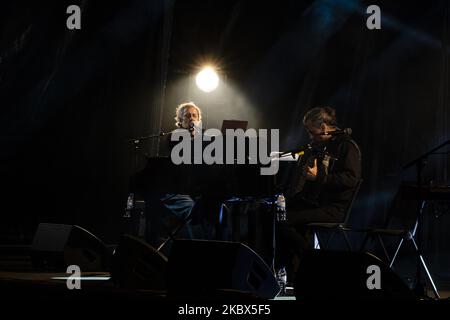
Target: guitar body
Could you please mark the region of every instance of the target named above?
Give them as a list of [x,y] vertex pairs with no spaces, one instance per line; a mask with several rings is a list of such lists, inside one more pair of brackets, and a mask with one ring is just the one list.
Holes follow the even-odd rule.
[[296,171],[288,189],[288,196],[295,201],[300,201],[311,207],[315,207],[319,206],[318,199],[321,189],[320,183],[316,183],[307,180],[307,167],[314,167],[314,162],[317,161],[318,171],[323,171],[318,174],[327,174],[330,162],[333,157],[329,155],[326,150],[327,148],[327,143],[314,143],[309,150],[305,151],[304,155],[298,159]]

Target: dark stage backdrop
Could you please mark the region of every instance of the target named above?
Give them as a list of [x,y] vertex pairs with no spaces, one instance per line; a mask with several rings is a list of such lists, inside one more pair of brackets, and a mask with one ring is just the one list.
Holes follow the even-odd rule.
[[[281,1],[265,4],[261,2],[204,0],[188,1],[122,1],[104,3],[86,0],[49,2],[4,1],[0,11],[0,55],[1,157],[0,239],[2,243],[29,243],[38,222],[79,224],[110,243],[116,242],[121,231],[121,218],[126,201],[130,176],[145,164],[144,154],[154,156],[158,154],[158,140],[144,141],[137,156],[127,139],[173,129],[176,104],[193,100],[203,109],[205,127],[220,127],[223,118],[248,120],[251,128],[280,128],[281,148],[288,149],[307,142],[307,137],[301,126],[302,114],[311,107],[325,105],[335,106],[342,127],[350,127],[362,150],[364,183],[351,222],[358,226],[367,226],[383,222],[400,181],[414,179],[414,169],[403,170],[402,166],[433,147],[449,139],[449,1],[377,1],[382,17],[382,30],[368,30],[366,8],[373,2],[352,0]],[[424,231],[427,248],[443,276],[450,267],[450,242],[446,231],[450,225],[450,212],[428,214]],[[218,65],[221,82],[218,90],[208,94],[200,92],[194,84],[195,73],[206,61]],[[446,154],[431,157],[425,170],[425,179],[436,184],[448,184],[449,161]],[[73,3],[82,8],[81,30],[68,30],[66,8]]]

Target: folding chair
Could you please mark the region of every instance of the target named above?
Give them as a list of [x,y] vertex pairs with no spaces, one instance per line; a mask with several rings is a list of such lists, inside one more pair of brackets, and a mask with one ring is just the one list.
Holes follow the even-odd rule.
[[[359,193],[360,187],[363,181],[364,180],[360,179],[354,189],[352,197],[346,209],[345,217],[342,222],[332,223],[310,223],[305,226],[312,231],[314,236],[314,249],[327,249],[330,242],[333,238],[336,233],[341,233],[346,243],[348,250],[352,252],[352,247],[347,235],[346,232],[352,230],[348,225],[349,220],[353,205],[358,193]],[[331,233],[324,244],[318,232],[320,229],[325,230],[330,230]]]
[[[419,254],[418,250],[418,246],[415,239],[416,233],[418,229],[417,204],[417,200],[409,198],[406,194],[409,187],[407,184],[402,184],[394,198],[386,220],[382,228],[364,229],[351,231],[365,232],[366,234],[359,250],[361,252],[366,249],[367,244],[369,240],[377,239],[382,249],[390,268],[393,268],[395,262],[400,250],[405,242],[410,242],[413,246],[415,254]],[[392,259],[383,240],[383,236],[400,238],[396,248]],[[435,296],[439,298],[439,294],[435,285],[423,256],[419,255],[420,262],[426,273],[428,279],[434,292]],[[427,201],[422,200],[421,205],[420,214],[423,214]]]

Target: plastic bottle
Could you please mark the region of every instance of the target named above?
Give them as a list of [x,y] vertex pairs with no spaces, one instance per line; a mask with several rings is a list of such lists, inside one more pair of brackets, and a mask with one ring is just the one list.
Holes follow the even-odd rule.
[[276,218],[277,222],[286,221],[287,218],[286,213],[286,202],[285,198],[283,194],[278,194],[276,197]]
[[132,217],[131,216],[131,211],[133,210],[134,206],[134,193],[130,193],[128,197],[125,212],[123,217],[126,218]]
[[281,290],[280,289],[280,294],[284,294],[286,293],[287,279],[287,275],[286,268],[284,267],[282,267],[278,270],[277,275],[277,280]]

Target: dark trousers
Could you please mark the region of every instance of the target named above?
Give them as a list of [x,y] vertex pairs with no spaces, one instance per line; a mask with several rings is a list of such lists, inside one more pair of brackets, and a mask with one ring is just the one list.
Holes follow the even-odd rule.
[[301,256],[304,251],[313,248],[313,238],[306,225],[310,223],[325,223],[342,222],[344,218],[344,212],[337,207],[329,206],[316,207],[300,201],[289,204],[288,201],[287,221],[277,223],[276,240],[276,265],[278,268],[282,266],[292,269],[292,260],[295,254],[301,259]]
[[[215,198],[211,197],[193,197],[189,195],[181,194],[165,194],[149,193],[146,198],[146,226],[145,239],[151,246],[158,247],[171,234],[177,231],[173,238],[196,239],[214,239],[216,232],[214,227],[218,218],[220,206],[220,202]],[[170,250],[172,242],[168,242],[164,248],[163,253],[167,254]]]
[[194,207],[195,202],[189,195],[177,194],[149,194],[146,198],[146,233],[145,237],[147,242],[151,245],[157,247],[164,240],[160,237],[166,237],[172,233],[176,228],[182,225],[183,227],[177,232],[177,237],[184,238],[192,238],[192,234],[191,225],[189,221],[190,214]]

